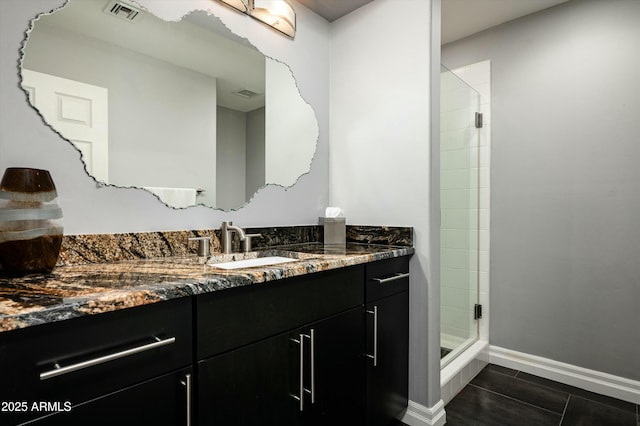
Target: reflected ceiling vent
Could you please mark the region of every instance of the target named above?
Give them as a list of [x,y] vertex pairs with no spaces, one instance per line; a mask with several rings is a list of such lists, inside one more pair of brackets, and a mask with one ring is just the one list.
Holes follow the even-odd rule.
[[245,98],[250,98],[254,97],[258,95],[258,93],[252,91],[247,89],[243,89],[234,92],[232,92],[238,96]]
[[121,19],[130,22],[138,22],[142,18],[143,14],[141,10],[125,2],[118,0],[111,0],[107,5],[104,10],[104,12],[110,15]]

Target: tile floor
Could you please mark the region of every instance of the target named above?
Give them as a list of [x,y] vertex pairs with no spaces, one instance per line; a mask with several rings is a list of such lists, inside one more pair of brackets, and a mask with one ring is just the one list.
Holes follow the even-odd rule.
[[510,425],[526,426],[530,425],[623,426],[640,426],[639,405],[604,396],[518,371],[490,364],[446,406],[447,425],[452,426],[462,425],[487,426]]

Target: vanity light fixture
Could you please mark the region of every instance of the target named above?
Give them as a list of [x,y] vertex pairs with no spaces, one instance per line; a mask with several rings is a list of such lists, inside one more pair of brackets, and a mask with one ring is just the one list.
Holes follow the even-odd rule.
[[296,15],[294,10],[290,3],[285,0],[251,0],[249,14],[254,18],[279,31],[289,37],[294,38],[296,30]]
[[286,0],[217,0],[220,2],[235,9],[236,10],[258,20],[289,37],[294,38],[296,30],[296,16],[295,11],[290,3]]
[[221,2],[243,13],[249,13],[249,3],[248,5],[249,0],[218,0]]

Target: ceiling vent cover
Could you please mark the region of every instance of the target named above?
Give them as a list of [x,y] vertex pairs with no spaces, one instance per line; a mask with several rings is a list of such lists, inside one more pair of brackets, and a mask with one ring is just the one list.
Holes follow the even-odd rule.
[[251,98],[258,95],[258,93],[252,91],[247,89],[244,89],[233,92],[235,94],[241,97],[246,98]]
[[142,11],[139,9],[129,4],[119,0],[111,0],[107,5],[104,10],[104,12],[112,16],[119,18],[128,22],[135,22],[139,21],[142,16]]

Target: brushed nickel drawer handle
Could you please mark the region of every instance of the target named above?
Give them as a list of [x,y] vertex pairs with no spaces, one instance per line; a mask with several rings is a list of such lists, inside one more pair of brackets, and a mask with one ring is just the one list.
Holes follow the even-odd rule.
[[396,273],[394,276],[385,278],[372,278],[373,280],[378,282],[379,284],[383,284],[394,281],[409,277],[411,275],[408,273]]
[[372,311],[367,309],[365,313],[373,315],[374,324],[373,337],[374,341],[373,342],[373,355],[369,354],[364,354],[369,358],[373,360],[373,366],[377,368],[378,354],[378,307],[374,306]]
[[162,340],[156,337],[155,336],[156,342],[144,345],[96,358],[70,365],[63,367],[59,367],[57,363],[55,368],[40,374],[40,380],[44,380],[101,364],[111,361],[129,356],[154,349],[171,344],[175,343],[176,338],[173,337]]
[[310,335],[308,336],[310,340],[310,355],[311,367],[310,365],[311,371],[311,390],[304,389],[311,395],[311,403],[314,404],[315,402],[315,330],[310,328]]
[[302,334],[299,334],[299,339],[292,339],[290,340],[300,345],[299,360],[299,395],[291,395],[295,400],[299,402],[299,411],[304,411],[304,394],[305,390],[304,385],[304,343],[303,341],[306,335]]
[[[300,345],[299,360],[299,372],[300,376],[299,385],[299,395],[291,395],[295,400],[299,402],[299,410],[304,412],[304,397],[305,393],[310,394],[312,403],[315,403],[315,333],[314,329],[310,329],[310,334],[299,334],[299,339],[292,339],[290,340]],[[306,338],[310,340],[311,362],[311,389],[307,389],[304,385],[304,339]]]
[[192,381],[191,374],[185,374],[185,380],[180,383],[186,387],[186,425],[191,426],[192,422],[191,418],[192,418],[191,408],[192,404]]

